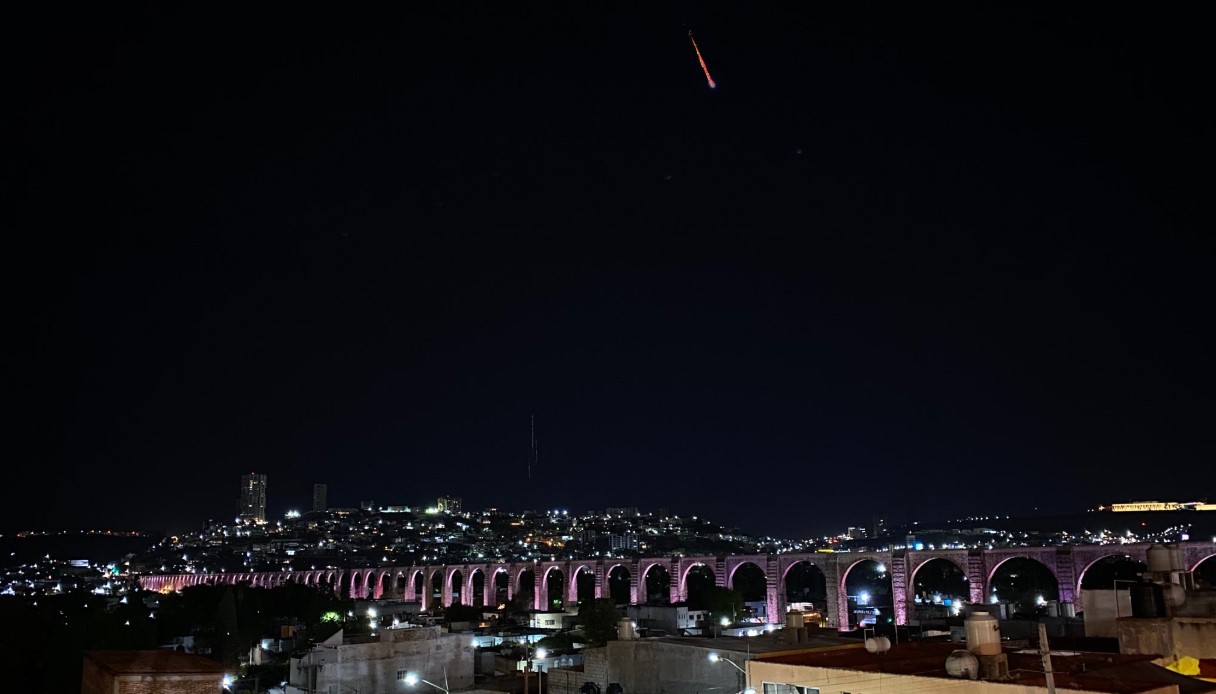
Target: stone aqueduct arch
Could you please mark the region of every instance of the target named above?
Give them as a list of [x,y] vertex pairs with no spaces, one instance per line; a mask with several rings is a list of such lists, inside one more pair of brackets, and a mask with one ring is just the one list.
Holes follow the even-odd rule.
[[[259,588],[277,587],[292,582],[316,587],[331,585],[335,593],[341,592],[345,578],[349,598],[375,598],[392,597],[421,602],[423,609],[434,608],[431,587],[436,574],[442,579],[442,605],[450,605],[454,598],[452,579],[458,571],[461,577],[461,599],[472,601],[475,574],[483,576],[482,604],[488,608],[496,603],[496,575],[506,572],[508,600],[521,589],[524,572],[532,571],[533,609],[546,608],[549,575],[558,570],[565,580],[564,601],[569,608],[578,603],[578,574],[588,571],[594,578],[594,597],[608,597],[608,576],[618,565],[629,571],[631,603],[637,603],[645,590],[645,574],[658,565],[667,570],[671,580],[669,599],[674,603],[688,599],[687,575],[697,566],[706,566],[718,586],[728,586],[737,569],[748,562],[759,566],[766,578],[766,608],[771,621],[786,610],[786,577],[793,566],[805,561],[822,572],[829,587],[824,612],[832,626],[848,625],[845,582],[851,569],[865,561],[875,561],[886,567],[891,579],[896,624],[906,624],[914,599],[909,590],[918,571],[930,561],[941,558],[961,568],[969,584],[969,599],[974,603],[984,602],[990,584],[1000,566],[1013,558],[1028,558],[1043,564],[1057,580],[1060,602],[1072,602],[1080,612],[1083,608],[1080,586],[1086,570],[1105,557],[1124,556],[1145,563],[1148,543],[1137,544],[942,550],[711,556],[468,564],[244,573],[153,575],[139,577],[142,589],[156,591],[175,591],[194,586],[248,583]],[[1216,556],[1216,542],[1180,542],[1186,568],[1193,571],[1202,561]],[[406,577],[405,590],[397,591],[398,577]],[[422,595],[417,594],[417,577],[422,576]]]

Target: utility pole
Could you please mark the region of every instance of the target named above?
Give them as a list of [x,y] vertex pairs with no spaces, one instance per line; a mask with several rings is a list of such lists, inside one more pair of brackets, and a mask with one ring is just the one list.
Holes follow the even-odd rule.
[[531,502],[534,507],[538,507],[540,500],[536,487],[533,483],[533,467],[539,466],[537,442],[535,434],[535,416],[533,412],[530,416],[530,448],[527,466],[527,484],[528,492],[531,497]]
[[1040,643],[1040,652],[1042,659],[1046,681],[1047,694],[1056,694],[1052,664],[1050,652],[1050,648],[1047,637],[1046,626],[1044,623],[1040,622],[1038,626],[1038,631]]
[[[533,656],[530,645],[525,642],[524,646],[525,650],[524,689],[524,694],[529,694],[529,679],[533,664]],[[543,672],[538,668],[537,673],[538,677],[537,694],[541,694],[543,682]],[[538,654],[538,658],[545,655],[544,649],[539,649]]]

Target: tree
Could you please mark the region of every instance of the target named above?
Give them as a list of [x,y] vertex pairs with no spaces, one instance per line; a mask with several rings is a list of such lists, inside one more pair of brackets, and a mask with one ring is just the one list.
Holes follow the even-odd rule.
[[446,608],[444,613],[445,621],[449,626],[454,622],[472,622],[476,623],[480,621],[481,611],[478,607],[455,603]]
[[228,586],[220,600],[216,625],[216,635],[217,646],[213,652],[213,657],[226,666],[233,667],[239,664],[239,657],[242,651],[243,644],[238,629],[237,604],[235,592],[232,587]]
[[581,603],[579,607],[578,619],[583,635],[587,641],[596,645],[603,645],[610,640],[615,640],[618,616],[615,603],[612,599],[601,598]]
[[715,622],[725,616],[733,622],[737,614],[742,611],[744,603],[742,596],[738,591],[720,586],[712,586],[706,588],[698,594],[697,606],[709,612]]
[[557,633],[540,639],[536,644],[537,648],[543,648],[551,652],[560,651],[569,651],[573,649],[575,640],[570,633]]

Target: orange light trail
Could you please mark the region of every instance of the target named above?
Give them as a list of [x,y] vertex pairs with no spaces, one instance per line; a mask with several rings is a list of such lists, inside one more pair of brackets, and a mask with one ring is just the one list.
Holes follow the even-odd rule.
[[691,29],[688,33],[690,40],[691,40],[699,62],[706,77],[708,85],[711,89],[716,88],[716,84],[710,75],[709,71],[696,43],[691,31]]

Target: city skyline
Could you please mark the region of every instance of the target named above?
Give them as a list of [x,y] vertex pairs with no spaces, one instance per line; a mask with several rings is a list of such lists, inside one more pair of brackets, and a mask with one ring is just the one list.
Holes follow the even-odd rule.
[[[377,501],[360,498],[357,503],[328,504],[328,483],[312,483],[310,498],[302,500],[296,496],[278,500],[268,494],[269,476],[255,471],[240,475],[236,518],[214,516],[173,528],[69,528],[65,526],[24,527],[12,533],[17,537],[74,535],[153,536],[157,533],[192,535],[202,529],[259,526],[298,519],[305,513],[319,514],[361,512],[372,514],[411,512],[416,518],[432,515],[538,517],[567,517],[595,521],[611,518],[630,519],[688,519],[716,523],[715,519],[698,512],[665,507],[611,506],[581,508],[559,505],[546,508],[514,508],[497,502],[477,508],[465,508],[461,497],[442,494],[439,498]],[[955,518],[927,515],[910,518],[896,518],[876,512],[867,520],[854,515],[829,520],[821,532],[799,535],[780,535],[728,524],[721,527],[757,538],[797,542],[808,542],[902,537],[903,533],[940,532],[948,528],[1006,527],[1008,521],[1035,528],[1037,533],[1057,522],[1070,527],[1097,510],[1104,518],[1090,522],[1102,534],[1121,527],[1145,527],[1142,517],[1154,521],[1148,532],[1161,532],[1161,520],[1183,524],[1166,528],[1167,533],[1176,530],[1185,534],[1198,522],[1198,528],[1188,532],[1202,538],[1214,530],[1205,512],[1216,511],[1216,504],[1201,499],[1188,501],[1136,499],[1048,513],[1035,508],[1031,513],[1001,515],[982,510]]]
[[467,509],[668,508],[760,534],[802,538],[887,519],[1071,513],[1113,502],[1202,498],[1214,487],[1207,404],[1216,379],[1201,331],[1211,298],[1206,172],[1211,146],[1199,23],[1169,16],[1131,17],[1085,9],[778,7],[681,3],[648,8],[419,6],[335,11],[93,7],[62,15],[37,6],[21,10],[33,66],[16,76],[11,178],[14,270],[5,276],[13,309],[14,463],[39,491],[0,505],[0,528],[97,527],[195,529],[207,519],[231,520],[236,479],[252,470],[268,476],[267,515],[311,508],[314,484],[326,483],[328,505],[405,504],[452,495]]

